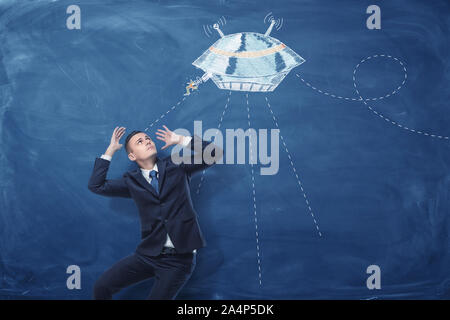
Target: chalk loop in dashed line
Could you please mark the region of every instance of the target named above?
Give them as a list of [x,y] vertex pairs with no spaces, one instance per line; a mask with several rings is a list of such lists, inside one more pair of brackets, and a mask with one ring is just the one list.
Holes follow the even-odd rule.
[[[368,105],[367,101],[375,101],[384,99],[398,93],[405,84],[407,79],[407,70],[405,64],[399,59],[390,55],[381,54],[369,56],[363,59],[356,65],[353,71],[353,85],[356,92],[358,98],[345,97],[333,94],[322,90],[317,88],[302,78],[297,74],[295,75],[305,84],[312,89],[324,95],[339,99],[355,101],[360,101],[373,113],[382,119],[391,124],[400,128],[408,131],[411,133],[413,133],[440,139],[449,139],[449,137],[444,135],[432,134],[428,132],[412,129],[408,127],[390,119],[369,105]],[[357,86],[356,73],[360,66],[365,62],[374,58],[378,58],[380,57],[392,59],[400,64],[404,73],[404,77],[402,83],[398,86],[390,93],[380,97],[364,98],[360,93]]]

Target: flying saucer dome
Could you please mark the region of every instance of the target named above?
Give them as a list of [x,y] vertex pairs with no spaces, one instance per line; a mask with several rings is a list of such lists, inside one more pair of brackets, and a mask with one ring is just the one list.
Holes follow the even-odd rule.
[[273,91],[289,72],[290,70],[303,63],[304,59],[277,39],[269,36],[271,28],[265,34],[246,32],[232,34],[224,36],[222,32],[218,30],[222,37],[217,41],[197,59],[193,63],[193,65],[205,71],[213,80],[218,88],[239,91]]

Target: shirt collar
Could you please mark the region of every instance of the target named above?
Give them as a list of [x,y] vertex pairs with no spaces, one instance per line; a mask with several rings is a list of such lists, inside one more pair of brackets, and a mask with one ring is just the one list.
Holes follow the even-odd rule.
[[152,170],[156,170],[154,171],[158,172],[158,168],[156,162],[153,168],[154,169],[148,170],[150,169],[146,169],[140,168],[143,175],[147,177],[149,177],[149,174],[151,170]]

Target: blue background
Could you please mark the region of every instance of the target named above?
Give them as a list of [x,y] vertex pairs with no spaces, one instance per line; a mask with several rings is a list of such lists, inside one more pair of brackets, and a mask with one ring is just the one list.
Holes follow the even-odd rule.
[[[207,171],[199,194],[195,194],[201,174],[192,179],[193,200],[208,247],[199,250],[196,270],[177,299],[345,299],[450,298],[449,209],[449,141],[406,131],[376,116],[362,102],[331,98],[309,88],[295,74],[324,91],[356,99],[351,73],[361,59],[376,54],[388,54],[400,59],[407,67],[408,79],[398,94],[368,104],[394,121],[410,128],[445,136],[450,135],[449,91],[449,1],[225,1],[0,1],[0,299],[90,299],[95,280],[112,264],[135,250],[140,234],[137,208],[131,199],[106,198],[91,193],[86,187],[96,157],[106,151],[114,126],[143,130],[183,98],[186,82],[204,73],[190,64],[218,39],[216,31],[208,37],[202,29],[225,16],[227,22],[221,29],[226,34],[248,31],[264,33],[268,26],[263,19],[269,12],[285,21],[282,28],[270,33],[307,60],[291,72],[273,93],[252,93],[248,95],[252,128],[276,128],[264,97],[268,98],[322,234],[317,232],[282,143],[280,147],[280,168],[277,175],[261,176],[255,164],[255,186],[261,278],[258,267],[250,165],[217,165]],[[193,131],[193,120],[202,120],[204,129],[217,127],[229,94],[208,81],[149,130],[151,137],[161,125]],[[403,78],[402,68],[392,58],[367,60],[358,70],[358,84],[363,97],[382,97],[397,87]],[[246,93],[233,91],[221,129],[247,128]],[[135,167],[121,150],[114,157],[107,177],[116,178]],[[122,291],[116,299],[144,299],[152,286],[152,278]],[[381,30],[366,29],[366,8],[373,3],[381,7]],[[366,289],[366,268],[373,263],[381,267],[381,290]],[[81,290],[66,289],[66,268],[73,264],[81,266]],[[81,30],[66,29],[67,7],[73,3],[81,7]],[[158,150],[164,144],[156,139]],[[158,153],[169,155],[168,149]]]

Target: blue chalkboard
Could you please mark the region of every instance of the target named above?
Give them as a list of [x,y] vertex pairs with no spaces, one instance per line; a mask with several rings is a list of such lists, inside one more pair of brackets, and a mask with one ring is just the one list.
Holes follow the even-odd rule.
[[[140,239],[139,219],[136,205],[129,199],[100,197],[86,188],[96,158],[106,151],[114,127],[125,126],[128,132],[146,129],[151,136],[164,124],[171,129],[184,128],[193,132],[194,120],[201,121],[204,128],[232,129],[280,129],[279,170],[275,175],[260,175],[261,164],[219,164],[191,178],[191,193],[207,246],[199,250],[196,269],[177,299],[450,299],[449,208],[450,173],[449,54],[449,1],[382,1],[231,1],[225,0],[203,1],[1,1],[0,11],[0,299],[91,299],[94,282],[107,267],[134,251]],[[186,84],[206,73],[192,64],[221,37],[212,26],[216,22],[225,36],[244,32],[265,34],[272,18],[276,22],[270,34],[305,60],[291,70],[272,92],[248,92],[219,88],[211,78],[186,95]],[[137,166],[121,151],[114,156],[107,177],[116,178]],[[151,279],[119,292],[117,299],[143,299],[153,284]],[[66,268],[72,264],[81,268],[81,289],[68,290]],[[368,29],[366,9],[374,3],[381,9],[381,29]],[[81,9],[81,29],[67,29],[68,7],[75,4]],[[381,271],[381,289],[367,289],[368,266],[377,265]],[[283,57],[277,55],[276,72],[284,71]],[[155,139],[160,154],[169,155],[162,142]],[[238,57],[227,70],[239,72]]]

